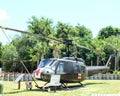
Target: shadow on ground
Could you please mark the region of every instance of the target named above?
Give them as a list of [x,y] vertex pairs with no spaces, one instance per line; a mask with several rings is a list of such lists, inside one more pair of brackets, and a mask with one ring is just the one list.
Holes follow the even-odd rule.
[[14,94],[24,92],[28,91],[26,90],[21,90],[23,91],[16,90],[15,91],[9,92],[4,92],[4,94]]

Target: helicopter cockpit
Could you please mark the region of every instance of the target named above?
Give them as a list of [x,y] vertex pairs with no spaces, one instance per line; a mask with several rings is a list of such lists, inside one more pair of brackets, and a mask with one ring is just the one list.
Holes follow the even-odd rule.
[[49,68],[53,70],[55,73],[55,74],[62,73],[62,74],[67,73],[72,73],[73,72],[72,67],[73,69],[73,64],[71,60],[57,59],[59,60],[57,60],[50,64],[49,64],[44,68]]

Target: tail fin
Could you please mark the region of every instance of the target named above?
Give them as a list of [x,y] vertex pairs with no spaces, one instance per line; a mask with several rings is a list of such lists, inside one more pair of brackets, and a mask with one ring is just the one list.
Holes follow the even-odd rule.
[[115,54],[114,54],[110,55],[110,56],[105,66],[107,66],[107,68],[110,64],[110,62],[111,58],[115,56]]

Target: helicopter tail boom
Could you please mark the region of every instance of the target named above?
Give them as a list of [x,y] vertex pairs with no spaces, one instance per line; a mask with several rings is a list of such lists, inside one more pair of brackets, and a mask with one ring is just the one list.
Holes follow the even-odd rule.
[[88,72],[88,76],[90,76],[100,73],[104,73],[108,71],[109,69],[109,67],[107,66],[87,66],[86,69]]

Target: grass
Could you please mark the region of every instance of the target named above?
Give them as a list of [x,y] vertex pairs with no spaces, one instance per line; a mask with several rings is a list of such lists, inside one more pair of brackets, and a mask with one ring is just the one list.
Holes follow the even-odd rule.
[[[56,92],[52,91],[48,92],[46,91],[42,91],[39,89],[38,89],[34,86],[34,82],[32,82],[33,86],[32,90],[30,91],[31,90],[26,90],[25,83],[26,82],[21,82],[21,88],[22,89],[18,90],[18,84],[11,81],[9,82],[10,81],[5,81],[3,82],[4,90],[4,96],[92,96],[92,94],[120,94],[120,80],[87,80],[82,83],[86,86],[82,87],[73,87],[77,89],[72,90],[73,89],[71,88],[70,88],[71,90],[67,90],[68,91],[62,90],[57,90]],[[44,85],[43,84],[43,82],[37,81],[40,86]],[[77,84],[69,84],[69,86],[72,86]],[[78,83],[77,85],[79,85]]]

